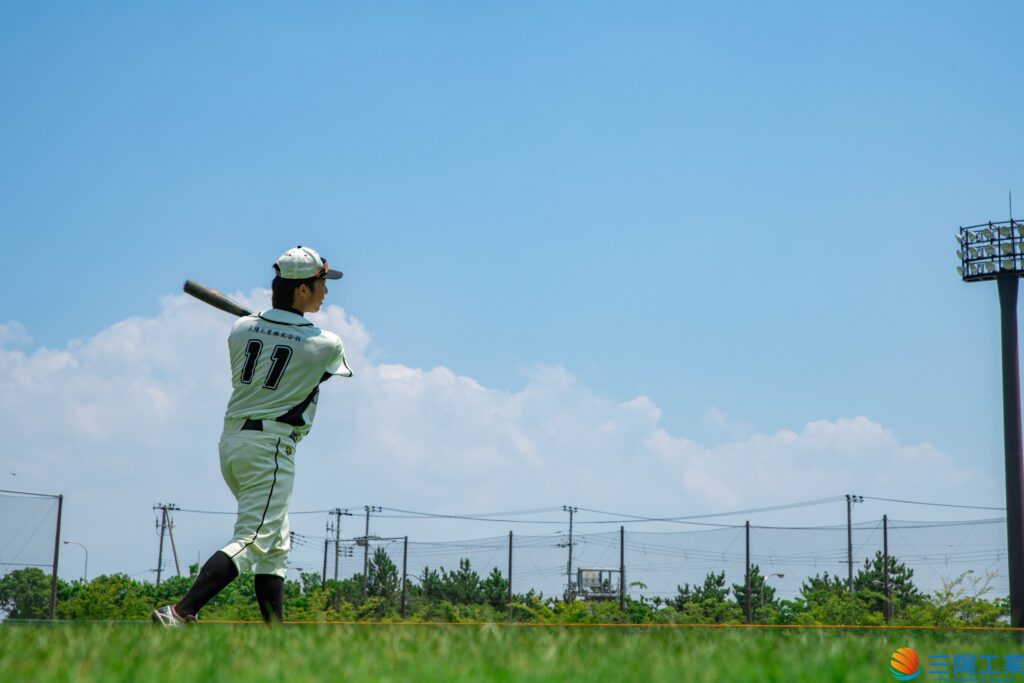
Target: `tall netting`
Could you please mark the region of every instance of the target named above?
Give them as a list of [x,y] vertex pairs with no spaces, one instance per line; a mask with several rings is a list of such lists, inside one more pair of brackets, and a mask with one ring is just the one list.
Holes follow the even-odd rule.
[[[580,569],[595,572],[618,589],[620,564],[624,569],[628,596],[671,599],[682,585],[701,586],[709,573],[725,573],[726,587],[743,584],[748,556],[778,598],[795,599],[809,578],[826,574],[845,583],[852,572],[855,577],[886,545],[894,567],[897,561],[913,572],[912,581],[922,593],[934,593],[963,575],[982,580],[990,586],[986,597],[1005,596],[1009,591],[1004,517],[926,520],[887,517],[845,524],[766,523],[753,514],[748,531],[746,524],[669,520],[625,520],[611,524],[585,521],[577,524],[572,536],[572,582],[578,582]],[[417,581],[425,569],[455,571],[465,559],[482,579],[496,568],[507,578],[511,540],[513,593],[530,592],[561,598],[569,585],[569,539],[567,520],[558,520],[557,509],[547,509],[547,519],[498,519],[487,517],[417,516],[390,514],[387,508],[371,517],[368,556],[381,547],[401,572],[405,535],[408,539],[407,570],[409,581]],[[327,578],[335,577],[335,536],[325,531],[332,519],[325,510],[292,516],[293,549],[288,565],[294,579],[299,572],[321,574],[326,560]],[[345,518],[337,552],[338,578],[349,578],[363,571],[365,544],[352,532],[365,530],[366,521],[362,511],[354,508],[352,518]],[[175,526],[179,552],[187,553],[191,563],[198,559],[191,532],[205,531],[212,519],[176,511]],[[224,520],[220,536],[231,527],[229,520]]]
[[[672,598],[683,584],[702,585],[707,574],[724,572],[727,584],[743,584],[747,559],[747,530],[744,525],[722,526],[689,530],[650,532],[633,530],[578,533],[573,538],[573,581],[577,582],[579,569],[618,572],[624,564],[628,596]],[[980,519],[955,522],[889,520],[887,527],[889,562],[902,564],[913,571],[912,580],[920,591],[931,594],[965,574],[990,577],[990,596],[1008,594],[1005,523],[1003,519]],[[825,574],[846,581],[850,573],[850,544],[852,540],[852,571],[855,576],[878,553],[884,553],[886,536],[882,520],[853,524],[848,532],[846,525],[783,527],[751,525],[749,531],[750,559],[780,598],[793,599],[800,594],[801,585],[811,577]],[[512,536],[512,584],[516,594],[531,590],[549,596],[562,596],[568,585],[568,537],[563,531],[548,534]],[[507,577],[510,538],[506,535],[447,541],[416,540],[411,534],[408,545],[407,572],[413,582],[428,568],[455,570],[464,558],[482,578],[496,568]],[[321,572],[325,537],[300,536],[296,541],[291,564],[306,571]],[[340,576],[344,579],[363,570],[363,548],[350,539],[341,543]],[[396,566],[402,567],[402,538],[370,542],[369,555],[382,546]],[[332,577],[334,559],[333,542],[328,547],[328,578]]]
[[[1005,521],[1001,518],[948,522],[888,520],[886,535],[882,520],[852,524],[849,533],[846,525],[787,527],[751,525],[749,530],[750,560],[782,599],[797,598],[802,585],[810,577],[827,574],[847,581],[850,574],[850,549],[852,540],[852,571],[855,576],[878,553],[883,553],[887,534],[890,563],[900,562],[913,571],[913,582],[921,592],[932,593],[966,573],[991,577],[991,596],[1008,594]],[[624,531],[625,571],[633,595],[672,597],[682,584],[701,585],[708,574],[725,572],[727,584],[743,584],[745,576],[747,531],[742,525],[673,532]],[[592,561],[602,565],[610,547],[619,548],[618,534],[582,534],[576,555],[580,567]]]
[[50,574],[52,570],[59,497],[26,493],[0,491],[0,577],[12,571],[28,567],[37,567]]

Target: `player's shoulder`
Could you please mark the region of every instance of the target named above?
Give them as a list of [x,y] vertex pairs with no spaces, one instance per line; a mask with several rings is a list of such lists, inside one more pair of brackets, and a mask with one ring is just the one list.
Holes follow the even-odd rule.
[[297,330],[311,330],[316,328],[313,324],[300,314],[289,311],[278,309],[270,309],[254,314],[258,322],[284,327],[294,328]]
[[242,330],[246,330],[258,324],[259,322],[259,314],[253,314],[239,317],[232,325],[232,333]]
[[343,348],[342,342],[340,336],[330,330],[326,330],[318,327],[313,327],[308,333],[307,339],[319,347],[330,349]]
[[340,336],[334,332],[320,328],[317,328],[320,336],[327,342],[334,344],[340,344],[341,340]]

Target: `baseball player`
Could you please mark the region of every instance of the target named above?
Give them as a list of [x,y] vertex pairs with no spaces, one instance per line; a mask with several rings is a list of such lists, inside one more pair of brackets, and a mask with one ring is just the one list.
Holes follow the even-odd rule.
[[303,314],[318,311],[328,290],[326,280],[342,278],[342,273],[331,269],[315,250],[300,246],[283,253],[274,265],[276,275],[272,283],[273,309],[238,319],[228,337],[233,389],[227,408],[219,447],[221,474],[237,501],[237,516],[232,539],[206,561],[193,585],[179,603],[158,608],[151,615],[153,621],[169,627],[196,621],[199,610],[242,572],[252,570],[255,575],[255,592],[263,620],[269,622],[283,620],[283,588],[290,542],[287,513],[293,489],[296,444],[309,432],[315,413],[320,383],[334,376],[352,377],[339,336],[311,324]]

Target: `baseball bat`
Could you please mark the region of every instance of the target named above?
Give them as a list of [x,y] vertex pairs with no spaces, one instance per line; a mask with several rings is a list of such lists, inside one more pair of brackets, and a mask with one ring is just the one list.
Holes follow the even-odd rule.
[[192,280],[186,280],[183,287],[184,292],[218,309],[239,317],[250,315],[253,312],[217,291],[212,289]]

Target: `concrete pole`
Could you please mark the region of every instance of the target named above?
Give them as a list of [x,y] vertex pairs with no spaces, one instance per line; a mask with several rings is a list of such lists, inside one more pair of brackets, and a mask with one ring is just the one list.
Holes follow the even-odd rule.
[[1002,377],[1004,428],[1004,443],[1010,603],[1010,626],[1016,628],[1024,627],[1024,504],[1022,500],[1022,465],[1021,407],[1017,317],[1018,279],[1015,273],[997,278],[1001,315]]
[[162,570],[162,555],[164,543],[164,538],[166,526],[166,508],[159,506],[161,510],[160,531],[160,538],[158,554],[158,562],[157,571],[156,586],[159,586],[161,582]]
[[747,624],[752,624],[751,599],[751,572],[750,549],[750,524],[748,520],[745,524],[746,548],[746,552],[745,591],[745,615]]

